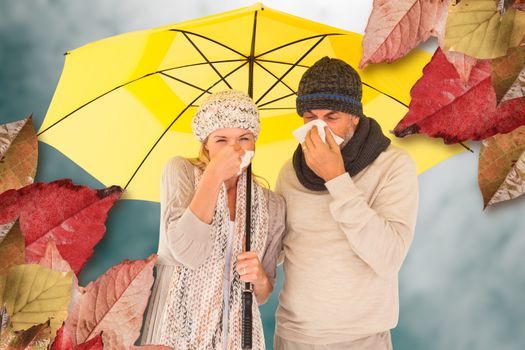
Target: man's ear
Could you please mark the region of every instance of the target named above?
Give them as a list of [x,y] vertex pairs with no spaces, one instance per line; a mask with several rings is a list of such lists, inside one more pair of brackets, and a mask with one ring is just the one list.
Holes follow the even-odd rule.
[[357,126],[359,124],[360,118],[356,116],[353,116],[352,121],[351,121],[354,126]]

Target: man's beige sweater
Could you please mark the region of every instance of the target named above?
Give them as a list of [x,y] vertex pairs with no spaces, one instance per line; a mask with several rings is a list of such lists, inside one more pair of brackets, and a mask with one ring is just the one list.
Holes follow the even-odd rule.
[[322,344],[351,341],[362,336],[388,330],[396,326],[399,312],[398,289],[398,273],[412,240],[417,215],[418,197],[418,185],[414,162],[405,152],[390,145],[373,163],[352,178],[346,173],[326,183],[328,191],[320,192],[311,191],[302,186],[297,178],[291,161],[284,165],[277,182],[276,191],[284,196],[287,208],[286,232],[284,240],[284,285],[279,298],[280,302],[276,315],[276,333],[283,338],[301,343]]

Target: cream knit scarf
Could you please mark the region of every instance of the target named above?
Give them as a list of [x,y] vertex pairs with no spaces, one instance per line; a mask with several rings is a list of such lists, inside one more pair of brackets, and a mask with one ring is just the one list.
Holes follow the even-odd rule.
[[[213,245],[211,254],[199,268],[193,269],[177,265],[172,276],[164,313],[161,334],[162,344],[171,345],[175,350],[204,349],[223,349],[223,280],[225,264],[225,255],[229,232],[229,213],[226,189],[223,183],[219,194],[212,225],[211,236]],[[237,190],[235,229],[235,236],[233,240],[231,269],[229,272],[230,278],[229,323],[227,350],[241,349],[241,324],[242,306],[241,295],[244,285],[235,269],[237,255],[243,251],[245,230],[246,174],[245,170],[239,178]],[[268,200],[262,188],[252,181],[252,212],[251,249],[262,259],[268,231]],[[258,307],[254,297],[252,312],[253,316],[253,350],[265,349],[262,324]],[[195,187],[196,189],[203,173],[195,166]]]

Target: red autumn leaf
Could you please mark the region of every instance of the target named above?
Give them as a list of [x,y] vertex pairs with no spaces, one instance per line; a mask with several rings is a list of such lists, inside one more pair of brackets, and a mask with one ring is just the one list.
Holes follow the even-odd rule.
[[57,335],[50,349],[51,350],[103,350],[103,345],[102,337],[100,334],[86,342],[78,345],[74,347],[73,342],[66,328],[63,323],[61,328],[57,331]]
[[152,270],[157,256],[152,254],[148,259],[133,261],[126,260],[110,269],[95,281],[88,284],[83,295],[75,306],[66,324],[69,333],[72,337],[74,345],[85,342],[101,332],[104,341],[105,349],[115,349],[130,348],[139,336],[142,323],[142,317],[148,301],[153,280]]
[[0,125],[0,193],[12,188],[17,189],[33,183],[36,172],[38,155],[38,142],[32,122],[32,115],[22,120],[6,124]]
[[477,59],[460,52],[449,51],[444,52],[446,56],[448,61],[453,64],[461,79],[463,83],[468,83],[468,82],[472,68],[478,63]]
[[516,129],[516,124],[520,125],[524,125],[525,113],[525,67],[523,69],[502,99],[493,115],[500,115],[506,118],[502,118],[500,127],[503,131],[500,133],[504,133]]
[[74,350],[101,350],[105,347],[104,346],[102,335],[100,335],[100,334],[95,337],[84,343],[78,345],[74,347]]
[[403,56],[412,49],[432,36],[441,36],[445,23],[449,1],[407,0],[392,1],[388,0],[374,0],[372,12],[369,18],[362,44],[363,48],[363,55],[359,67],[362,68],[371,63],[390,62]]
[[71,267],[67,261],[62,258],[56,246],[55,241],[51,239],[47,242],[47,246],[44,254],[40,260],[39,265],[58,271],[63,272],[68,272],[72,271]]
[[[495,118],[495,119],[499,117],[498,133],[504,134],[510,132],[520,126],[525,125],[525,96],[520,98],[516,98],[509,100],[502,101],[495,111],[493,112],[491,117]],[[488,136],[492,136],[492,134]]]
[[[67,261],[63,259],[58,250],[55,241],[52,239],[47,242],[47,246],[45,252],[43,256],[39,262],[39,265],[58,271],[63,272],[68,272],[73,271],[71,267]],[[68,310],[68,314],[70,314],[74,306],[78,301],[80,297],[83,292],[83,288],[79,286],[77,277],[73,274],[72,287],[71,300],[69,304]]]
[[525,11],[525,0],[514,0],[513,8],[523,11]]
[[417,133],[424,133],[432,137],[441,137],[446,144],[461,142],[467,140],[477,140],[484,139],[498,133],[506,133],[521,125],[525,124],[525,115],[521,112],[522,108],[515,102],[502,105],[496,110],[496,96],[491,83],[490,69],[490,62],[481,59],[472,70],[470,78],[467,84],[463,83],[453,65],[449,63],[442,51],[438,48],[431,61],[423,70],[423,76],[414,86],[411,91],[412,100],[409,107],[409,111],[399,123],[393,131],[396,136],[401,137]]
[[54,240],[61,255],[69,263],[76,274],[80,271],[85,263],[93,253],[93,247],[98,243],[105,233],[106,229],[104,223],[107,217],[107,213],[120,196],[122,192],[121,187],[115,186],[100,190],[94,190],[87,187],[74,185],[70,180],[64,179],[48,183],[36,183],[17,190],[9,190],[0,195],[0,224],[9,222],[19,216],[20,226],[25,239],[26,251],[26,262],[37,263],[44,254],[49,238]]
[[57,330],[56,336],[50,350],[73,350],[73,344],[72,340],[65,327],[63,322],[61,327]]

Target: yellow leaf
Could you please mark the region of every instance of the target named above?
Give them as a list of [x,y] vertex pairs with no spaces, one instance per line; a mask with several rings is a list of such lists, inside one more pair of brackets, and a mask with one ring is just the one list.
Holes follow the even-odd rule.
[[27,264],[11,267],[4,279],[0,279],[0,290],[4,292],[0,296],[0,305],[6,305],[7,312],[11,317],[11,325],[14,330],[24,330],[51,319],[51,333],[53,337],[60,326],[67,316],[67,309],[71,296],[72,276],[72,272],[66,273],[52,270],[39,265]]
[[449,12],[445,29],[445,37],[444,50],[458,51],[480,59],[490,59],[506,55],[509,48],[518,46],[525,34],[525,12],[519,11],[512,9],[507,10],[502,17],[497,9],[494,0],[464,0],[455,5],[450,5]]

